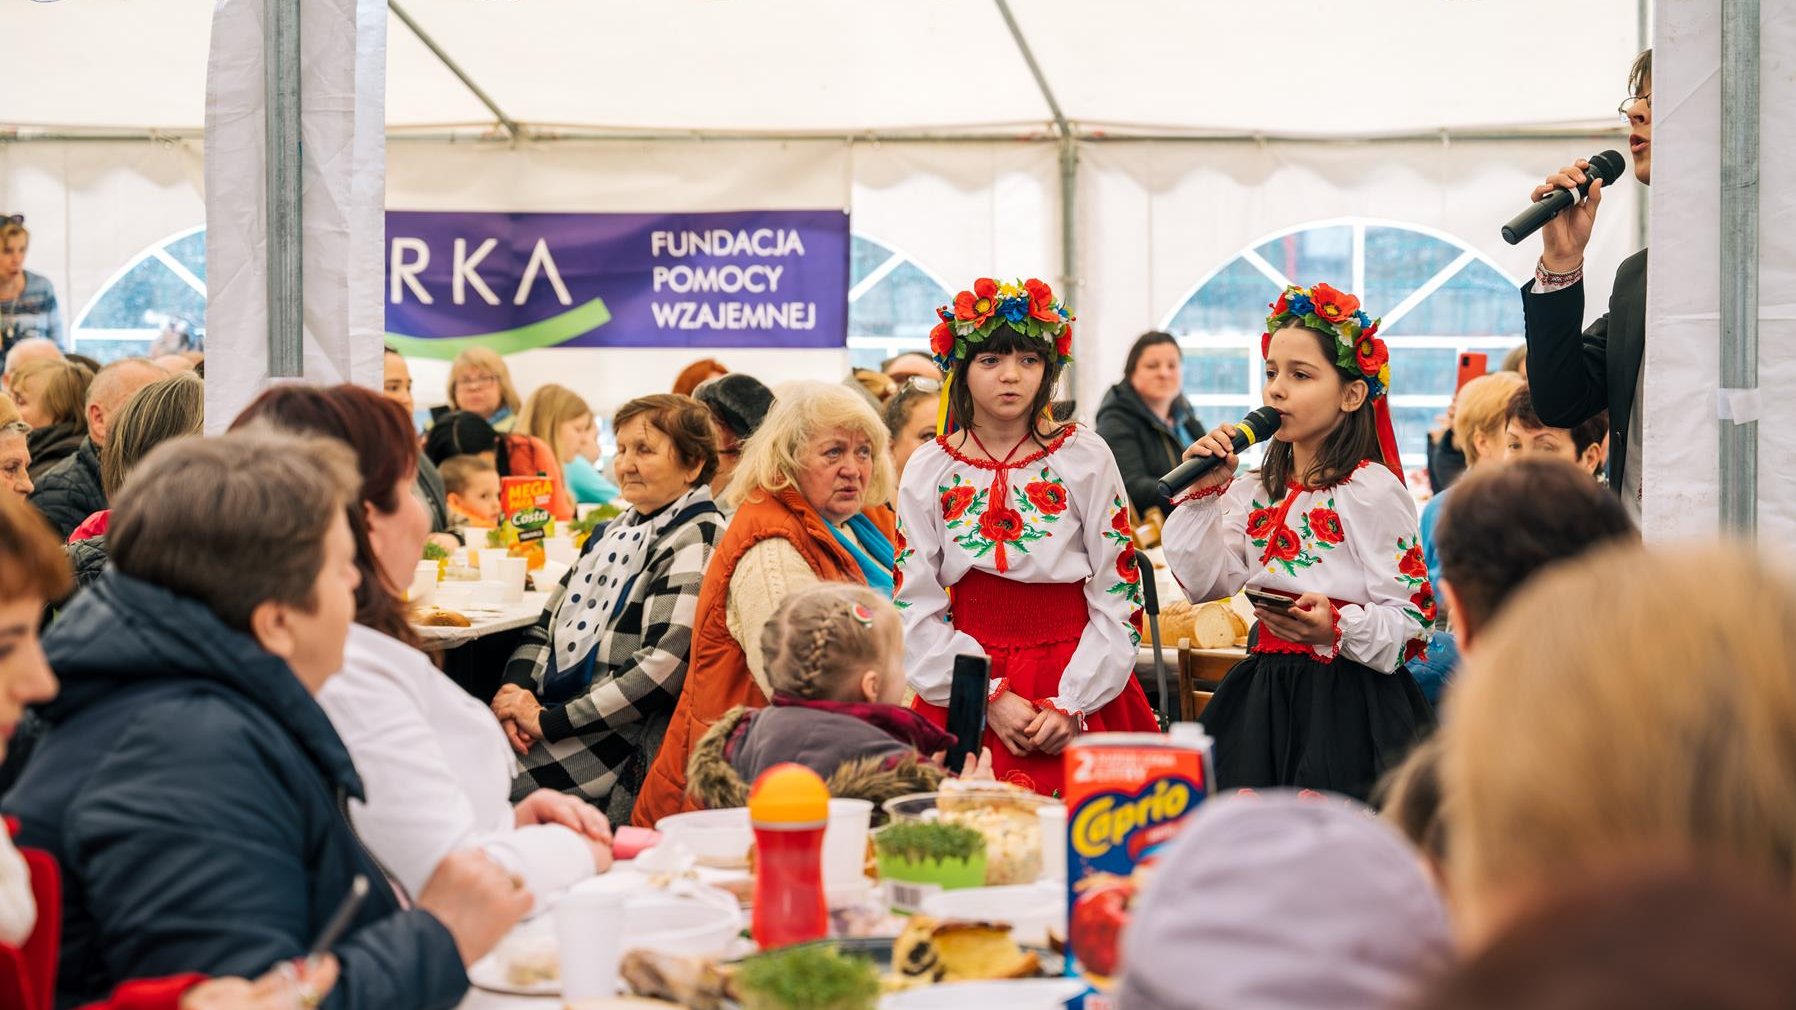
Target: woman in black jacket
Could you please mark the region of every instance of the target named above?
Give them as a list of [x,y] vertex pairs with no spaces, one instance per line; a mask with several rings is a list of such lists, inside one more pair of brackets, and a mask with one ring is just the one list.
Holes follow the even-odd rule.
[[1172,334],[1151,330],[1137,338],[1127,358],[1124,380],[1111,388],[1102,401],[1096,419],[1097,430],[1110,447],[1125,483],[1135,515],[1145,517],[1150,510],[1170,511],[1170,504],[1157,493],[1157,480],[1180,462],[1185,448],[1203,436],[1206,430],[1182,393],[1182,352]]
[[5,813],[20,820],[19,844],[47,850],[64,871],[63,933],[56,1003],[61,1007],[98,999],[123,979],[191,972],[255,976],[286,960],[302,957],[359,875],[373,884],[366,900],[332,950],[342,970],[328,1010],[449,1010],[468,989],[464,966],[488,952],[529,907],[530,894],[483,855],[453,853],[412,900],[404,900],[349,827],[347,804],[364,792],[348,753],[313,696],[341,666],[358,577],[346,509],[357,497],[359,478],[349,449],[329,440],[244,431],[217,439],[183,439],[161,446],[137,468],[116,505],[109,534],[114,565],[63,612],[43,639],[44,653],[64,690],[42,713],[52,729],[5,800]]

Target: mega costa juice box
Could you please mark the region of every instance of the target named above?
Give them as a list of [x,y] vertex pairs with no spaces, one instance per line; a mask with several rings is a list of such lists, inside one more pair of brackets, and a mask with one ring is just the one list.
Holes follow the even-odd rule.
[[1068,919],[1067,974],[1082,977],[1096,991],[1085,998],[1085,1010],[1107,1010],[1112,1006],[1108,994],[1121,969],[1120,938],[1136,896],[1148,885],[1156,855],[1174,837],[1184,821],[1211,792],[1214,774],[1211,741],[1197,724],[1176,724],[1169,735],[1100,733],[1081,736],[1066,750]]
[[546,560],[542,540],[553,534],[553,521],[549,508],[554,492],[553,479],[545,477],[508,477],[502,479],[501,501],[505,544],[512,555],[526,557],[531,571],[540,568]]

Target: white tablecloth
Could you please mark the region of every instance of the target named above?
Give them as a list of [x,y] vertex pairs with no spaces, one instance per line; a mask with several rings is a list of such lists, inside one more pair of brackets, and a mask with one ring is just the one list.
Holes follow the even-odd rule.
[[548,601],[549,592],[526,592],[520,602],[507,605],[498,612],[468,615],[472,623],[470,627],[427,627],[414,625],[414,629],[422,640],[422,647],[427,651],[444,651],[488,635],[529,626],[539,619]]

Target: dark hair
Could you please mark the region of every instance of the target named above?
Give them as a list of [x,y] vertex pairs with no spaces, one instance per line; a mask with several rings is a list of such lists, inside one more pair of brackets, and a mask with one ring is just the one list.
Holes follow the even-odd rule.
[[34,597],[41,603],[65,598],[74,585],[68,559],[59,537],[40,513],[26,504],[24,499],[9,493],[0,493],[0,601],[13,604],[23,598]]
[[676,456],[684,466],[700,465],[701,469],[691,486],[695,487],[708,484],[716,472],[719,461],[718,447],[719,439],[709,408],[692,397],[674,394],[652,394],[627,401],[613,417],[613,432],[620,431],[626,423],[638,417],[644,417],[647,423],[670,439]]
[[1636,96],[1640,96],[1640,90],[1652,77],[1652,62],[1653,50],[1649,47],[1638,55],[1630,68],[1628,80],[1630,92]]
[[1789,889],[1753,879],[1695,870],[1684,865],[1647,863],[1586,884],[1542,902],[1433,985],[1420,1010],[1492,1010],[1525,1007],[1535,1010],[1592,1010],[1624,1006],[1636,1010],[1781,1010],[1790,1006],[1796,989],[1796,913],[1790,908]]
[[[969,344],[967,354],[953,362],[949,398],[950,411],[953,419],[959,426],[970,431],[976,428],[973,400],[966,376],[973,358],[988,353],[1003,355],[1023,351],[1040,353],[1044,363],[1041,383],[1029,405],[1028,416],[1035,419],[1029,434],[1039,444],[1045,445],[1040,420],[1048,410],[1062,369],[1051,341],[1045,346],[1043,340],[1026,336],[1006,324],[998,326],[982,343]],[[1059,434],[1063,426],[1055,421],[1055,427],[1046,435],[1051,438]]]
[[[1607,432],[1609,417],[1607,411],[1602,411],[1570,429],[1558,429],[1568,431],[1576,453],[1581,456],[1590,446],[1599,443]],[[1507,407],[1506,420],[1517,422],[1525,429],[1549,429],[1538,416],[1533,405],[1530,387],[1523,385],[1512,397]]]
[[384,353],[396,356],[404,356],[390,344],[383,344]]
[[450,457],[458,455],[476,455],[498,449],[500,440],[498,434],[484,418],[469,411],[452,411],[439,418],[426,435],[424,454],[438,467]]
[[1440,734],[1435,734],[1415,747],[1403,762],[1385,776],[1376,786],[1372,797],[1374,806],[1419,850],[1440,865],[1446,862],[1447,852],[1442,804],[1440,764],[1444,751],[1444,740]]
[[1614,541],[1637,541],[1639,535],[1618,499],[1575,466],[1555,458],[1524,458],[1502,466],[1474,468],[1458,481],[1443,504],[1434,538],[1443,581],[1451,585],[1461,609],[1454,618],[1473,633],[1488,624],[1512,595],[1541,570]]
[[1142,356],[1148,348],[1162,345],[1173,346],[1176,350],[1179,346],[1176,337],[1165,331],[1152,330],[1144,333],[1135,340],[1126,359],[1124,376],[1124,380],[1131,380]]
[[313,612],[316,608],[315,584],[323,565],[323,543],[335,516],[360,513],[354,499],[358,478],[352,451],[337,439],[293,435],[262,427],[215,438],[184,438],[162,443],[139,464],[115,501],[107,537],[109,559],[119,572],[202,603],[231,628],[248,633],[255,609],[269,600]]
[[892,439],[896,440],[908,420],[910,413],[919,402],[939,399],[939,387],[933,391],[925,388],[913,382],[905,382],[899,386],[898,390],[885,404],[882,410],[882,418]]
[[[1294,473],[1294,451],[1291,443],[1273,439],[1268,444],[1260,473],[1262,483],[1268,494],[1282,497],[1289,482],[1298,482],[1311,487],[1326,487],[1339,483],[1352,475],[1364,460],[1382,461],[1372,401],[1368,397],[1358,410],[1346,413],[1340,423],[1326,437],[1307,474]],[[1333,335],[1307,327],[1292,325],[1285,329],[1301,329],[1315,338],[1326,362],[1334,363],[1336,342]],[[1335,365],[1334,372],[1343,383],[1362,380]]]
[[401,496],[412,492],[401,485],[416,477],[417,457],[410,421],[402,408],[373,390],[347,383],[327,388],[294,384],[271,387],[255,399],[232,423],[232,431],[258,421],[289,432],[330,436],[354,449],[360,480],[358,499],[346,509],[355,544],[361,581],[356,593],[357,623],[409,643],[416,640],[405,616],[401,595],[407,587],[390,585],[373,550],[363,506],[366,502],[385,515],[398,510]]

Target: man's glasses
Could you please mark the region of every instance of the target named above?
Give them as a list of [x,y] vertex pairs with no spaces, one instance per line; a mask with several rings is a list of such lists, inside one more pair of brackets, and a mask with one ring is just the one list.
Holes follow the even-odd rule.
[[485,375],[483,376],[470,376],[459,379],[456,384],[458,388],[468,389],[472,390],[486,388],[496,385],[498,381],[497,376]]
[[1638,96],[1631,96],[1621,102],[1618,107],[1618,111],[1625,120],[1631,120],[1638,107],[1642,112],[1651,110],[1651,93]]
[[899,392],[914,389],[930,394],[939,394],[942,387],[942,381],[925,377],[912,376],[907,378],[899,385]]

